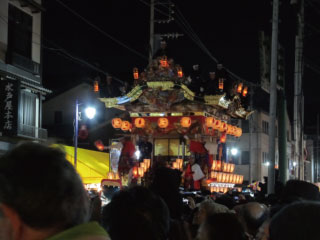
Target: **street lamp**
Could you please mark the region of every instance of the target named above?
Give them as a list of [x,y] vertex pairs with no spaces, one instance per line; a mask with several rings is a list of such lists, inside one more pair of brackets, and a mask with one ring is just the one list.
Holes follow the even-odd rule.
[[238,149],[236,148],[232,148],[231,150],[231,154],[234,156],[238,154]]
[[[77,156],[78,138],[78,131],[79,113],[79,105],[83,104],[82,103],[78,103],[78,99],[76,99],[76,102],[75,107],[76,105],[75,114],[75,120],[74,137],[74,168],[77,169]],[[85,113],[86,115],[89,119],[93,119],[96,113],[96,109],[92,107],[88,107],[85,109]]]

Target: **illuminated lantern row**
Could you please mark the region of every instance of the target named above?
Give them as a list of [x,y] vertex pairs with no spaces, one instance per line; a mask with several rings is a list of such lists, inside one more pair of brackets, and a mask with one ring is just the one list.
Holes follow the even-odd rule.
[[147,172],[150,167],[151,161],[150,163],[150,159],[144,159],[144,161],[139,164],[139,166],[140,167],[136,166],[132,168],[132,173],[135,178],[144,177],[145,172]]
[[214,171],[221,171],[229,173],[233,173],[233,172],[235,168],[235,164],[229,163],[222,163],[222,161],[218,160],[213,160],[212,167],[210,168]]
[[243,84],[244,83],[239,83],[237,87],[237,93],[241,93],[242,92]]
[[[221,132],[225,132],[229,135],[234,135],[232,136],[240,137],[242,134],[242,129],[235,126],[230,125],[223,121],[216,119],[213,117],[206,117],[205,122],[206,127],[211,128],[212,128]],[[222,142],[226,139],[220,139],[221,143]],[[225,138],[224,136],[223,138]]]
[[109,173],[108,171],[107,178],[107,179],[112,180],[116,180],[120,179],[119,174],[118,172],[115,173],[111,171]]
[[176,161],[172,163],[172,168],[175,169],[181,170],[183,167],[183,159],[178,159],[180,158],[176,159]]
[[132,124],[128,121],[123,121],[119,118],[115,118],[113,119],[112,120],[112,126],[117,129],[119,129],[119,128],[124,131],[127,131],[132,129]]
[[216,179],[217,182],[220,183],[227,183],[238,184],[242,184],[243,182],[243,175],[232,174],[228,173],[218,172],[213,171],[210,173],[210,177]]
[[218,192],[216,193],[220,192],[225,193],[230,190],[229,188],[225,187],[210,187],[210,192]]
[[237,86],[237,93],[241,94],[242,92],[242,96],[245,97],[247,96],[248,92],[248,88],[246,85],[244,88],[243,83],[239,83]]

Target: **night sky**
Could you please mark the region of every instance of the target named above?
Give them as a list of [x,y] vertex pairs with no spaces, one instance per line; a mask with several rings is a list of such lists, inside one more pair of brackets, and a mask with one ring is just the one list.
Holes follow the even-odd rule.
[[[90,26],[70,11],[57,0],[45,0],[44,4],[46,11],[43,18],[43,34],[44,56],[43,85],[57,93],[84,81],[88,82],[97,75],[97,71],[87,64],[95,66],[123,81],[132,81],[132,67],[138,67],[141,71],[147,64],[149,37],[149,18],[150,10],[148,6],[150,0],[113,0],[103,1],[93,0],[89,1],[63,0],[64,4],[103,31],[102,33]],[[208,71],[215,71],[216,63],[189,36],[183,27],[189,24],[194,32],[214,57],[227,68],[245,80],[253,82],[259,82],[259,65],[258,32],[262,30],[271,35],[272,0],[255,0],[193,1],[173,0],[175,12],[172,16],[176,19],[168,24],[155,24],[155,33],[175,32],[185,34],[180,38],[167,40],[168,46],[174,55],[175,62],[182,65],[186,73],[192,69],[192,65],[199,63],[205,77]],[[314,0],[306,0],[305,53],[305,63],[309,65],[305,68],[303,84],[305,97],[305,126],[314,125],[316,121],[316,113],[320,112],[319,82],[320,78],[320,28],[318,24],[320,20],[320,3]],[[286,71],[286,89],[289,112],[293,111],[294,36],[296,29],[296,9],[286,1],[282,1],[280,12],[279,36],[280,44],[285,47]],[[168,14],[168,9],[158,4],[155,15],[157,19],[167,19],[160,12]],[[117,43],[116,41],[126,45],[131,51]],[[109,35],[117,41],[112,40]]]

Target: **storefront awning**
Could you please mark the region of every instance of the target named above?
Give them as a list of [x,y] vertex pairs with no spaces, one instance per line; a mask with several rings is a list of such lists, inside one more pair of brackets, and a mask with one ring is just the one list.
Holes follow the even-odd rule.
[[[77,171],[81,177],[84,184],[101,183],[101,180],[107,178],[107,174],[109,171],[109,154],[107,153],[79,148],[77,150]],[[74,147],[70,146],[62,145],[53,145],[62,149],[66,154],[66,159],[74,166]]]

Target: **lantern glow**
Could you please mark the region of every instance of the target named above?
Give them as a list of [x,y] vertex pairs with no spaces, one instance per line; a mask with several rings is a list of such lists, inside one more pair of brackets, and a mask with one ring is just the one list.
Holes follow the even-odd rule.
[[98,81],[94,81],[94,92],[99,92],[99,85]]
[[161,128],[166,128],[169,124],[169,120],[166,118],[159,118],[158,121],[158,126]]
[[138,68],[133,68],[133,74],[134,80],[138,80],[139,79],[139,75]]
[[242,94],[243,97],[246,97],[248,92],[248,87],[244,87]]
[[115,128],[121,128],[122,124],[122,120],[119,118],[116,118],[112,119],[112,126]]
[[191,118],[189,117],[182,117],[180,121],[181,126],[187,128],[191,126]]
[[130,122],[128,121],[122,121],[121,128],[121,130],[126,131],[128,131],[130,128]]
[[134,122],[135,126],[138,128],[144,128],[145,126],[145,119],[143,118],[136,118]]
[[237,92],[241,94],[243,86],[243,83],[239,83],[237,87]]

